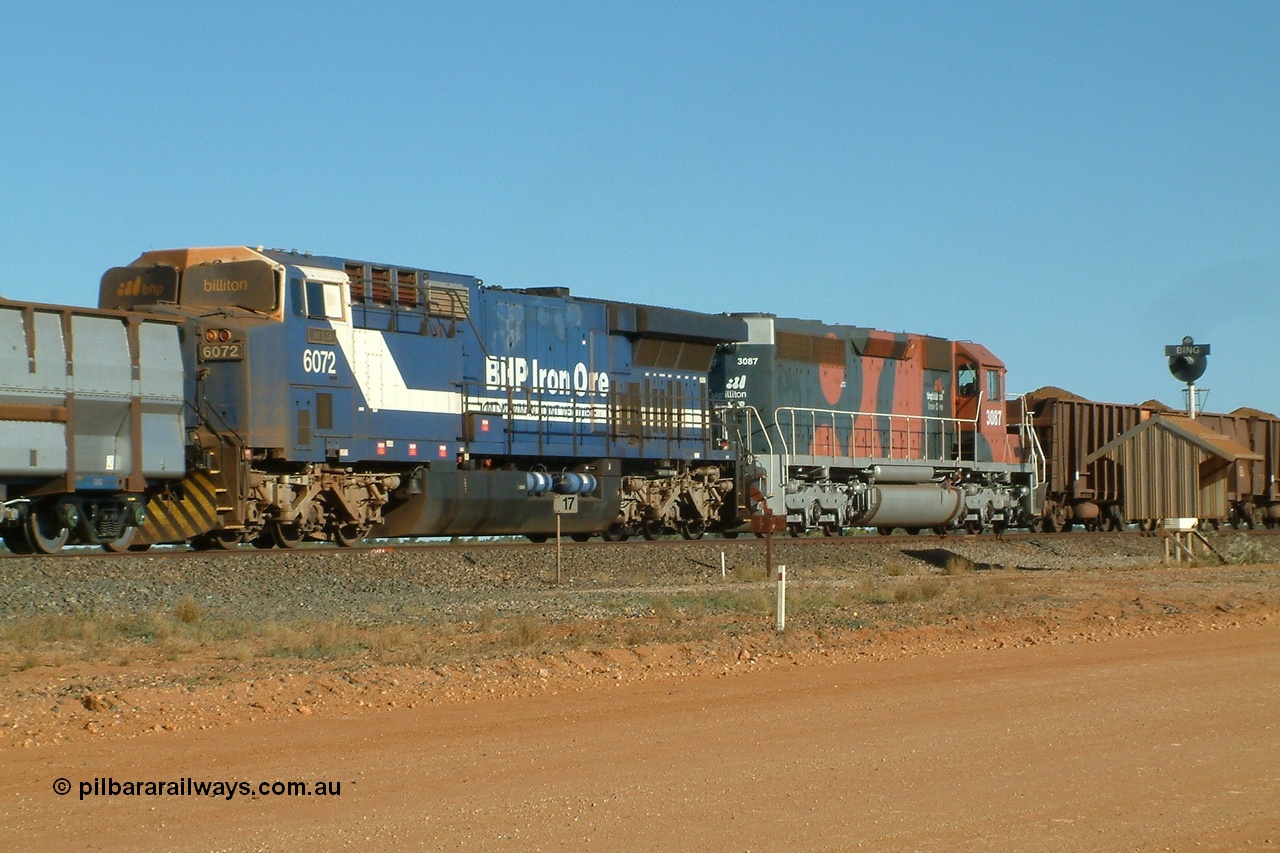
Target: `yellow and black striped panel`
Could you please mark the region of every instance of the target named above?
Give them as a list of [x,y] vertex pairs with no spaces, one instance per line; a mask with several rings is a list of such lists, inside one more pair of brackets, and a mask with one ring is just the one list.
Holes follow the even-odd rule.
[[195,535],[214,529],[218,523],[216,488],[214,477],[205,471],[195,471],[188,474],[181,482],[179,492],[180,500],[174,496],[160,495],[153,498],[147,505],[147,520],[139,529],[133,544],[152,544],[184,541]]

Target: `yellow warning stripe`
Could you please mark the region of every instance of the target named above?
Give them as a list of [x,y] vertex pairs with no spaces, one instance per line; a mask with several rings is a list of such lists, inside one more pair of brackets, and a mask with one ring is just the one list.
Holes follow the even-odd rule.
[[163,494],[153,497],[147,506],[147,520],[139,529],[133,544],[153,544],[185,541],[195,535],[209,531],[216,527],[218,518],[215,480],[208,472],[196,471],[185,476],[173,494]]

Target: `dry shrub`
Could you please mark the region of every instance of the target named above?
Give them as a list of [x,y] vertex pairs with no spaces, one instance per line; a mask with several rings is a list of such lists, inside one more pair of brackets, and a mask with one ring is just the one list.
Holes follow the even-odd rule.
[[903,603],[930,600],[938,596],[945,587],[942,581],[935,578],[920,578],[907,583],[900,584],[894,589],[893,597],[896,602]]
[[1012,597],[1013,587],[1009,580],[1004,578],[993,579],[974,579],[966,581],[959,589],[959,598],[963,606],[980,610],[1003,606]]
[[174,613],[177,620],[182,623],[187,624],[195,623],[200,621],[202,617],[202,611],[199,605],[191,595],[185,595],[177,602]]
[[856,587],[856,595],[863,604],[888,604],[894,600],[894,595],[884,586],[869,579],[865,579]]
[[884,571],[887,576],[894,577],[899,577],[908,574],[910,570],[906,563],[900,560],[891,560],[884,566]]
[[504,634],[507,644],[516,648],[528,648],[541,641],[544,633],[544,626],[542,621],[538,616],[531,614],[520,614],[509,619]]

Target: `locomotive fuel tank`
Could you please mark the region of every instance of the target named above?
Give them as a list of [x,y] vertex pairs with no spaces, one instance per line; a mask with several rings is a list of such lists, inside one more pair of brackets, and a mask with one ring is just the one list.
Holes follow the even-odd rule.
[[592,473],[568,473],[579,481],[575,491],[557,487],[565,475],[554,478],[541,472],[535,472],[548,481],[545,492],[539,489],[531,472],[459,470],[456,465],[429,463],[406,477],[403,486],[394,492],[383,522],[371,530],[371,537],[511,535],[544,535],[556,529],[554,500],[557,494],[575,494],[574,510],[561,516],[561,531],[566,534],[598,532],[609,527],[620,511],[618,460],[603,460],[588,467]]
[[869,496],[867,512],[856,520],[856,524],[869,527],[931,528],[950,525],[962,515],[965,507],[961,490],[930,484],[888,485],[871,487],[868,491]]

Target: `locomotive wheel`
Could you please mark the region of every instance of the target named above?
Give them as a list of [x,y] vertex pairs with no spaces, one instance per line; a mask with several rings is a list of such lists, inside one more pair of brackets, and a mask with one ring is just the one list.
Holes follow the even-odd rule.
[[364,540],[369,531],[368,527],[362,527],[356,524],[349,524],[336,527],[332,533],[333,541],[340,547],[349,548],[359,546]]
[[28,555],[33,553],[33,549],[28,540],[25,531],[17,528],[5,530],[2,536],[4,543],[10,552],[15,555]]
[[270,527],[271,536],[277,546],[283,549],[293,549],[299,547],[303,538],[299,524],[292,523],[273,522]]
[[620,523],[613,523],[600,534],[603,541],[610,542],[617,542],[624,541],[629,537],[625,527]]
[[641,522],[641,534],[645,540],[652,541],[659,539],[663,532],[662,522],[655,520],[651,520],[647,519]]
[[825,522],[819,525],[823,536],[829,538],[842,536],[842,531],[839,525],[834,522]]
[[680,532],[682,537],[687,540],[698,540],[702,538],[706,530],[706,524],[704,520],[700,519],[685,520],[680,523]]
[[26,538],[30,545],[33,553],[46,554],[52,554],[58,551],[68,542],[70,531],[41,512],[32,511],[26,518]]
[[787,533],[793,538],[798,538],[804,534],[805,530],[802,524],[798,522],[791,522],[787,524]]

